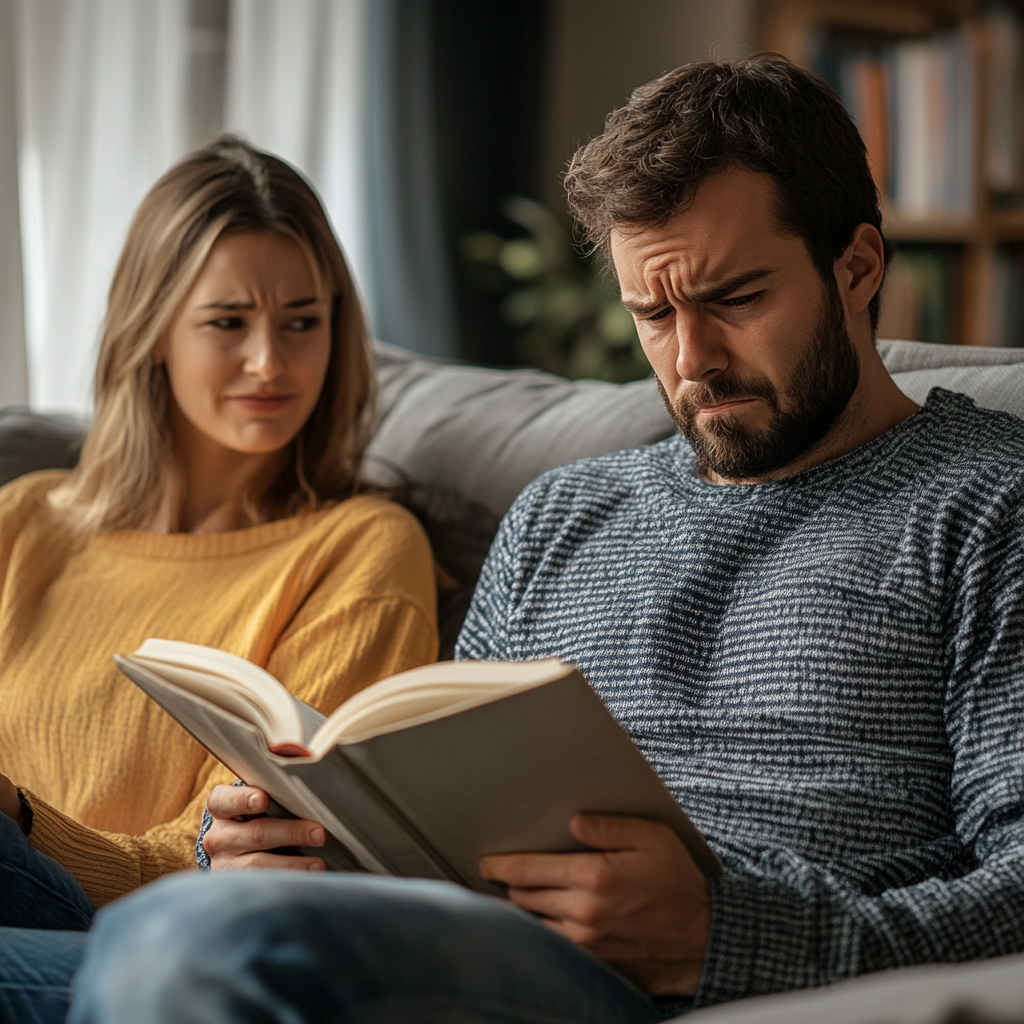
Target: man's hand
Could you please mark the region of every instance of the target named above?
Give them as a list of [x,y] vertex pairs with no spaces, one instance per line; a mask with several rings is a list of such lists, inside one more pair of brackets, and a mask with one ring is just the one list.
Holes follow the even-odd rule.
[[0,774],[0,811],[12,819],[24,830],[24,810],[17,789],[8,777]]
[[551,929],[585,947],[652,996],[693,996],[701,976],[710,923],[710,902],[706,880],[675,833],[663,824],[644,819],[608,815],[578,814],[569,822],[573,835],[596,852],[498,855],[482,858],[481,873],[488,879],[507,883],[511,902],[541,916]]
[[324,845],[327,837],[323,826],[311,820],[271,818],[265,816],[269,801],[265,792],[255,787],[220,785],[211,790],[206,806],[215,821],[202,840],[213,869],[273,868],[304,871],[324,870],[325,864],[320,858],[273,853],[278,848],[299,846],[316,847]]

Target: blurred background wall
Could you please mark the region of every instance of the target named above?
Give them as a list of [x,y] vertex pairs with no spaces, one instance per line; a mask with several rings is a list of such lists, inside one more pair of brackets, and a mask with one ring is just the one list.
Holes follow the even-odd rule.
[[[105,294],[132,212],[152,182],[185,152],[223,130],[236,130],[292,162],[316,184],[354,268],[378,338],[422,352],[504,365],[538,360],[520,343],[525,323],[537,338],[555,337],[567,317],[590,317],[597,329],[621,332],[625,360],[630,339],[608,291],[572,247],[559,178],[576,146],[601,130],[604,116],[638,85],[688,60],[753,52],[753,0],[323,0],[0,0],[0,403],[86,412]],[[633,372],[585,360],[574,370],[608,376]]]

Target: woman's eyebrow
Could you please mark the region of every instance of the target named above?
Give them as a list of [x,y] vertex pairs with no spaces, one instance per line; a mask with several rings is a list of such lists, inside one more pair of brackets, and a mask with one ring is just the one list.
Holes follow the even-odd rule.
[[[246,310],[255,308],[255,303],[247,301],[218,300],[197,308],[201,310]],[[285,303],[283,308],[292,309],[316,304],[322,301],[319,297],[313,296],[298,299]]]
[[252,309],[256,305],[252,302],[222,300],[206,304],[198,308],[201,310],[215,309],[220,310],[239,310]]

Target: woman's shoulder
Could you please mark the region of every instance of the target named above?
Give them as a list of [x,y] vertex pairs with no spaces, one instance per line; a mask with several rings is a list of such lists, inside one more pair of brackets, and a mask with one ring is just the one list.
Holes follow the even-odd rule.
[[418,519],[404,506],[385,497],[369,494],[348,498],[322,513],[317,531],[319,537],[310,537],[321,556],[344,564],[353,581],[358,578],[367,586],[373,578],[378,584],[398,573],[404,577],[423,575],[433,583],[433,557],[427,536]]
[[329,529],[335,529],[380,535],[389,534],[396,538],[405,537],[427,541],[423,528],[416,516],[400,503],[385,496],[374,494],[361,494],[343,500],[326,511],[324,518],[324,526]]
[[46,470],[27,474],[17,478],[0,488],[0,525],[14,521],[25,521],[48,509],[47,495],[69,477],[69,470]]

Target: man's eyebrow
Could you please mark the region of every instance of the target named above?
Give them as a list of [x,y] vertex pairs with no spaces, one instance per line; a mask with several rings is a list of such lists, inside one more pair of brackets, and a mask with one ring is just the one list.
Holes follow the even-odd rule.
[[[691,293],[687,297],[690,301],[702,303],[712,302],[726,297],[736,290],[761,279],[775,272],[775,268],[763,267],[744,272],[708,288]],[[666,306],[666,302],[651,303],[623,299],[622,304],[630,313],[639,318],[643,318],[657,313]]]
[[692,302],[706,303],[715,301],[727,297],[733,292],[745,286],[761,279],[775,272],[775,268],[769,268],[765,267],[752,270],[737,275],[711,287],[691,293],[688,297]]

